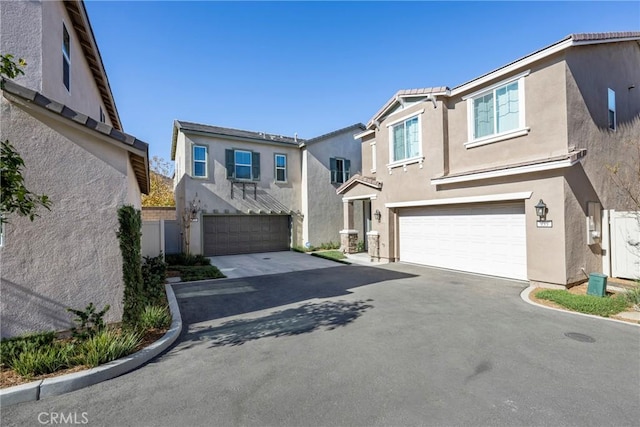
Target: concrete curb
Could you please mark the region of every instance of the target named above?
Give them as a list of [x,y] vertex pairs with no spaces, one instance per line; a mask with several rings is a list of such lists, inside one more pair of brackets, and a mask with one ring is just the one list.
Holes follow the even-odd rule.
[[23,402],[38,400],[43,398],[62,394],[77,390],[122,375],[135,369],[152,359],[164,351],[175,342],[182,330],[182,322],[176,297],[170,284],[166,284],[165,288],[170,311],[172,315],[172,323],[169,330],[160,339],[149,346],[131,355],[88,370],[52,378],[50,378],[0,390],[0,408]]
[[624,324],[632,326],[640,327],[640,324],[628,322],[620,320],[598,316],[566,310],[539,304],[531,300],[529,296],[533,290],[538,289],[537,287],[530,287],[524,289],[520,295],[522,300],[532,305],[546,309],[585,317],[602,320]]

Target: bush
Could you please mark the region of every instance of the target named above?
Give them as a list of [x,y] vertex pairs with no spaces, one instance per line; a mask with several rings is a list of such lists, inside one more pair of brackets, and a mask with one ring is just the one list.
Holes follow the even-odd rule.
[[132,353],[141,341],[141,334],[133,330],[123,331],[119,333],[115,330],[105,329],[98,334],[81,343],[79,359],[80,363],[93,367],[115,360],[128,354]]
[[122,206],[118,211],[118,216],[120,227],[117,235],[120,241],[120,246],[123,262],[123,278],[124,286],[123,309],[123,324],[131,326],[136,324],[139,315],[144,306],[144,297],[141,261],[142,261],[141,248],[141,213],[132,206]]
[[365,250],[365,246],[364,241],[358,241],[356,248],[356,252],[364,252]]
[[55,332],[51,331],[6,339],[0,341],[0,361],[4,366],[13,367],[14,361],[19,358],[22,353],[33,352],[40,348],[50,345],[55,340]]
[[73,366],[77,363],[75,359],[76,346],[72,343],[66,342],[55,342],[42,347],[22,352],[14,361],[11,367],[20,375],[27,378],[39,375],[50,373]]
[[168,265],[173,266],[208,266],[212,264],[208,258],[201,254],[197,255],[181,253],[182,254],[170,254],[165,256],[165,260]]
[[633,288],[629,290],[625,293],[625,297],[630,304],[635,306],[640,305],[640,285],[638,285]]
[[164,284],[166,280],[166,275],[167,265],[163,260],[162,253],[158,257],[144,257],[144,262],[142,266],[142,275],[144,287],[142,299],[146,305],[155,305],[160,304],[165,300],[164,288]]
[[190,281],[212,279],[224,278],[226,277],[217,267],[213,266],[175,266],[171,268],[179,272],[181,280],[184,281]]
[[104,329],[105,325],[103,318],[106,313],[111,307],[107,304],[100,312],[96,312],[96,308],[91,301],[88,306],[83,310],[78,310],[67,308],[67,311],[72,313],[77,316],[74,320],[78,326],[71,329],[73,337],[77,339],[85,339],[93,336],[103,329]]
[[332,250],[339,249],[340,247],[340,243],[335,243],[331,241],[327,242],[329,243],[322,243],[319,247],[319,249],[324,250]]
[[140,318],[139,327],[145,330],[152,329],[158,329],[168,327],[171,323],[171,314],[166,306],[159,306],[146,306],[141,314]]

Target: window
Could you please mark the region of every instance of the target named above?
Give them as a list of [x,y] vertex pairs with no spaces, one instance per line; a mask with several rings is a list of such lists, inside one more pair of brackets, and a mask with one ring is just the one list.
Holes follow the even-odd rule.
[[62,45],[63,67],[63,83],[67,90],[71,89],[70,88],[70,37],[65,25],[63,23],[63,41]]
[[525,126],[524,91],[524,78],[530,73],[527,71],[507,81],[502,82],[463,98],[467,101],[468,117],[469,140],[466,147],[479,145],[526,134],[528,130]]
[[0,247],[4,246],[4,240],[5,224],[2,222],[0,222]]
[[195,145],[193,148],[193,177],[207,178],[207,147]]
[[341,158],[330,158],[331,179],[331,183],[337,184],[341,184],[347,181],[350,177],[350,160]]
[[391,160],[392,162],[419,157],[420,155],[420,139],[419,118],[415,116],[390,127],[392,145]]
[[227,179],[249,180],[260,181],[260,153],[242,150],[225,149],[225,164],[227,171]]
[[377,142],[373,141],[370,143],[371,149],[371,162],[372,160],[371,168],[371,172],[374,173],[376,172],[377,155],[376,148],[376,143]]
[[104,113],[101,106],[100,108],[99,106],[99,118],[100,122],[105,123],[105,117]]
[[275,167],[275,178],[276,182],[287,182],[287,160],[286,155],[282,154],[275,154],[275,161],[274,159]]
[[613,130],[616,130],[616,119],[617,121],[616,112],[615,93],[612,89],[608,89],[608,127]]

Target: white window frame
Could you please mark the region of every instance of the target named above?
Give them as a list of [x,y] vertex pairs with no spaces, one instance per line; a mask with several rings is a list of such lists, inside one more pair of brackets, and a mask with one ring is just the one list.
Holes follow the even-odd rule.
[[[389,155],[390,163],[386,165],[391,173],[391,168],[403,166],[406,171],[406,165],[414,163],[419,163],[421,169],[424,160],[422,144],[422,114],[424,113],[424,109],[420,110],[394,120],[386,125],[388,129]],[[414,119],[417,118],[418,134],[418,155],[398,160],[394,160],[393,137],[393,131],[394,127],[402,123],[405,123],[410,120]]]
[[[336,183],[340,184],[344,184],[347,180],[346,175],[345,160],[347,159],[336,157]],[[338,180],[338,172],[340,168],[338,168],[338,162],[339,162],[343,163],[341,176],[342,180]]]
[[[463,144],[467,149],[517,137],[529,134],[530,128],[526,126],[525,95],[525,79],[530,73],[530,69],[524,72],[485,88],[465,96],[462,98],[467,104],[467,118],[468,140]],[[494,93],[494,103],[496,99],[495,91],[514,82],[518,82],[518,119],[519,123],[517,128],[507,131],[499,133],[495,133],[479,138],[475,138],[474,100],[490,93]],[[494,131],[496,128],[497,110],[494,110]]]
[[[199,179],[208,179],[208,147],[204,145],[193,145],[192,154],[192,177]],[[205,160],[196,160],[195,155],[196,148],[200,148],[204,149],[205,155]],[[196,169],[195,167],[196,163],[204,163],[204,176],[200,176],[196,175]]]
[[[71,39],[70,34],[67,29],[66,25],[63,23],[62,51],[63,59],[63,84],[68,91],[70,91],[71,69],[70,51],[71,47]],[[64,77],[64,65],[66,62],[68,69],[68,82],[65,82]],[[69,45],[65,46],[65,34],[68,39],[68,44]]]
[[[288,181],[287,166],[287,158],[286,154],[276,153],[274,155],[274,174],[275,182],[281,183],[285,183]],[[278,162],[277,164],[278,157],[280,157],[284,158],[284,167],[278,167]],[[284,179],[282,180],[278,180],[278,170],[283,170],[284,174]]]
[[[608,129],[615,131],[617,128],[617,115],[616,108],[615,91],[608,87],[607,94],[607,98],[608,108],[607,113]],[[613,122],[610,121],[609,116],[612,111],[613,115]]]
[[377,156],[377,152],[376,141],[372,141],[371,143],[370,141],[371,151],[371,159],[372,163],[371,168],[371,173],[376,173]]
[[[245,181],[249,181],[253,180],[253,152],[245,150],[233,149],[234,161],[234,172],[233,176],[238,180]],[[249,166],[249,178],[238,178],[237,169],[238,166],[245,167]],[[249,154],[249,164],[242,163],[238,163],[236,158],[237,153],[245,153]]]
[[[0,223],[0,247],[3,247],[5,243],[5,224],[1,222]],[[1,214],[0,216],[1,218]]]

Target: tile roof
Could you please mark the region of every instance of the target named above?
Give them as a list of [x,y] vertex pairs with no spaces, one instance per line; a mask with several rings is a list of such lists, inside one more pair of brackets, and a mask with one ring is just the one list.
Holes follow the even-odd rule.
[[602,41],[609,40],[613,39],[640,38],[640,31],[628,31],[626,32],[616,32],[594,33],[577,33],[569,35],[567,38],[570,38],[575,41]]
[[336,135],[349,131],[357,129],[365,130],[365,125],[361,123],[357,123],[352,125],[324,134],[320,136],[305,140],[303,144],[308,144],[323,140]]
[[378,190],[382,188],[383,183],[379,181],[372,177],[367,177],[357,174],[356,174],[336,189],[336,194],[342,194],[346,192],[349,188],[358,183],[360,183]]
[[114,140],[124,145],[134,148],[139,153],[131,152],[130,158],[140,189],[144,194],[148,194],[150,188],[148,162],[148,144],[105,123],[100,122],[84,114],[78,112],[62,104],[48,98],[38,92],[19,85],[12,81],[3,79],[2,82],[2,91],[6,94],[12,95],[28,103],[36,105],[62,117],[74,122],[90,130],[97,132]]
[[421,88],[411,89],[403,89],[396,92],[374,115],[369,122],[369,125],[378,118],[382,114],[391,106],[396,102],[399,97],[407,97],[414,96],[427,95],[437,93],[445,93],[449,88],[445,86],[440,86],[438,87]]
[[176,120],[175,123],[181,130],[188,131],[206,133],[214,135],[228,136],[254,140],[258,142],[275,142],[296,145],[296,146],[305,141],[301,138],[285,136],[277,134],[271,134],[264,132],[251,131],[201,124],[190,122]]

